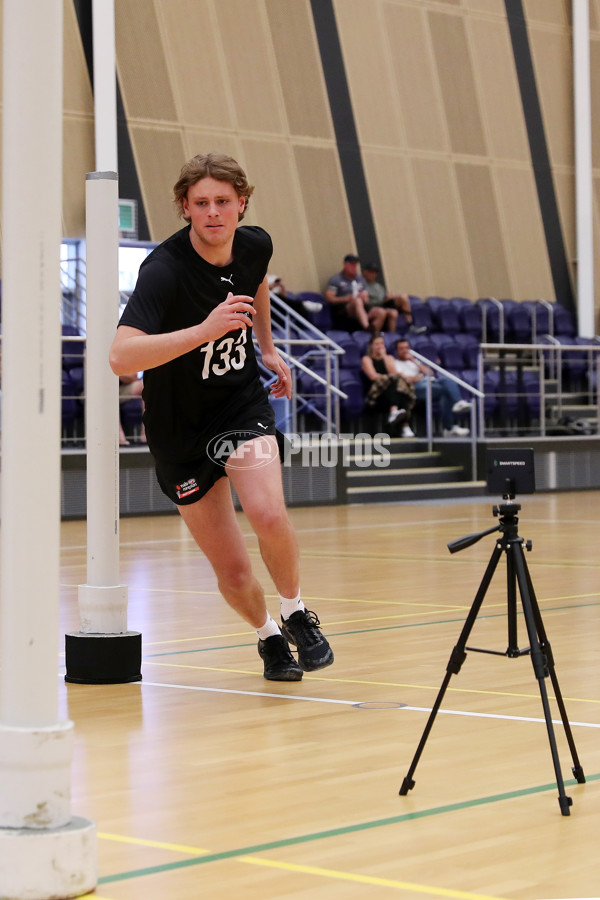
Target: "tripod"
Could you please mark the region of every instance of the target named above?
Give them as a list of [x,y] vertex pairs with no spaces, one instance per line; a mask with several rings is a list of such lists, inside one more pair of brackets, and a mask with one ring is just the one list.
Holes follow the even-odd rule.
[[[458,674],[467,655],[467,651],[501,655],[513,658],[530,654],[535,675],[538,681],[559,794],[558,800],[562,816],[570,815],[571,798],[566,796],[559,760],[545,680],[549,675],[573,760],[572,772],[578,783],[585,783],[585,777],[577,756],[577,752],[554,667],[552,651],[547,637],[523,550],[524,541],[518,534],[518,512],[521,508],[510,493],[503,496],[506,502],[493,507],[493,514],[499,518],[499,524],[483,532],[466,536],[448,544],[451,553],[455,553],[475,543],[483,537],[494,532],[501,532],[458,640],[452,651],[443,682],[439,691],[411,765],[399,791],[399,795],[406,795],[414,786],[413,776],[452,675]],[[506,553],[507,573],[508,646],[504,652],[465,646],[502,553]],[[519,591],[530,646],[519,650],[517,630],[517,584]],[[531,550],[531,541],[525,543],[527,551]]]

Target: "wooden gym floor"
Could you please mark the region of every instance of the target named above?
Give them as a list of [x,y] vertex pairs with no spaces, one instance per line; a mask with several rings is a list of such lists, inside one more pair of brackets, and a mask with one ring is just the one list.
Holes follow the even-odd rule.
[[[457,639],[495,545],[493,535],[452,556],[446,542],[494,526],[493,498],[448,504],[353,506],[291,509],[302,550],[302,585],[306,606],[317,611],[337,656],[334,666],[289,685],[264,682],[254,634],[221,601],[213,575],[176,515],[122,520],[121,580],[129,586],[129,627],[143,634],[143,682],[114,686],[66,685],[60,675],[61,714],[75,721],[75,750],[72,773],[72,813],[93,819],[98,826],[99,880],[97,900],[339,900],[428,897],[527,900],[600,896],[599,822],[600,800],[600,629],[599,492],[583,492],[522,497],[519,534],[534,543],[526,558],[556,663],[556,669],[587,784],[575,784],[562,723],[555,726],[562,771],[573,803],[570,816],[562,816],[538,686],[529,657],[511,658],[471,652],[451,683],[415,774],[415,787],[406,797],[398,795]],[[78,630],[77,585],[86,581],[85,523],[65,522],[62,531],[62,630]],[[506,558],[503,554],[468,644],[503,651],[507,645]],[[250,551],[275,615],[278,608],[252,533],[243,520]],[[519,614],[520,646],[529,643]],[[560,719],[548,679],[553,719]]]

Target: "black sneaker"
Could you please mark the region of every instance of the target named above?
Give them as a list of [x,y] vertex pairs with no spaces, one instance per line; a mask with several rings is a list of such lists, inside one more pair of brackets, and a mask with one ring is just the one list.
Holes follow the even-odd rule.
[[291,653],[286,639],[281,635],[274,635],[264,640],[258,639],[258,652],[264,662],[264,676],[265,680],[282,681],[301,681],[303,672]]
[[320,621],[315,613],[306,609],[294,613],[286,620],[282,620],[282,633],[289,643],[297,647],[299,664],[304,671],[312,671],[323,668],[334,663],[334,654],[328,642],[319,629]]

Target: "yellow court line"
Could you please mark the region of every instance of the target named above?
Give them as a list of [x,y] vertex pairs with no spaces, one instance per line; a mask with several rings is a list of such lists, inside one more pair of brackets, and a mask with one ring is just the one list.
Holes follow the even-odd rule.
[[[233,669],[222,667],[197,666],[189,664],[182,664],[157,662],[154,660],[144,660],[142,665],[146,666],[148,665],[161,667],[189,669],[201,671],[211,671],[224,673],[228,674],[257,675],[257,672],[252,670],[245,670]],[[143,687],[143,681],[141,683]]]
[[[469,609],[470,603],[466,602],[462,605],[453,604],[449,606],[421,601],[413,601],[402,600],[394,601],[360,598],[334,597],[320,595],[316,596],[308,596],[303,594],[303,599],[311,602],[316,601],[325,603],[329,602],[336,603],[358,603],[390,605],[413,605],[419,608],[426,606],[432,606],[442,610],[463,609]],[[210,590],[163,588],[156,588],[146,585],[135,585],[129,585],[129,590],[144,591],[148,593],[165,594],[192,594],[200,596],[213,596],[222,597],[219,590]],[[599,597],[600,592],[592,592],[544,598],[536,597],[538,603],[544,603],[564,601],[572,601],[590,598]],[[58,586],[66,588],[78,587],[80,585],[61,582]],[[269,599],[276,599],[278,595],[268,593],[264,595]],[[486,607],[504,605],[500,604],[486,604]]]
[[[316,601],[340,603],[353,603],[376,604],[399,606],[415,606],[423,611],[423,616],[428,616],[444,613],[459,612],[469,609],[468,605],[454,605],[444,606],[419,602],[401,601],[367,600],[352,598],[331,598],[308,596],[302,598],[308,602]],[[199,635],[186,638],[144,642],[144,647],[162,646],[200,641],[220,640],[224,638],[241,637],[252,637],[254,632],[246,630],[219,634]],[[389,619],[408,618],[415,613],[408,612],[391,616],[369,617],[362,619],[354,619],[323,623],[325,627],[334,628],[344,625]],[[582,599],[600,596],[600,592],[560,597],[547,598],[543,601],[538,598],[538,603]],[[486,603],[486,610],[505,606],[505,602]],[[161,593],[163,589],[156,589],[148,588],[149,591]],[[171,591],[169,593],[189,593],[189,591]],[[194,591],[199,594],[211,594],[215,592],[208,592]],[[434,607],[431,609],[422,610],[428,606]],[[265,595],[273,599],[276,595]],[[62,587],[72,587],[63,583]],[[517,694],[516,696],[530,696]]]
[[243,630],[245,631],[240,631],[218,634],[213,634],[202,636],[198,635],[191,637],[180,639],[169,639],[160,641],[144,642],[144,647],[148,647],[175,644],[186,643],[196,641],[205,641],[218,640],[235,637],[244,638],[254,637],[255,633],[254,631]]
[[[414,606],[418,608],[433,606],[439,609],[447,609],[453,606],[462,610],[466,606],[454,604],[450,607],[442,606],[439,602],[435,603],[431,603],[424,601],[411,601],[404,599],[390,600],[371,598],[328,597],[322,596],[308,596],[302,593],[302,600],[307,602],[359,603],[371,605]],[[267,599],[278,599],[278,594],[265,594]]]
[[241,857],[239,861],[255,865],[314,875],[322,877],[374,886],[382,886],[404,891],[409,891],[432,896],[451,898],[458,900],[501,900],[501,898],[461,891],[417,884],[372,876],[296,864],[280,862],[253,857]]
[[157,848],[194,855],[202,855],[210,852],[209,850],[185,845],[174,844],[145,839],[135,838],[110,833],[98,832],[97,837],[100,838],[117,842]]
[[[439,691],[439,685],[424,685],[412,683],[381,682],[365,680],[345,679],[339,679],[331,677],[316,676],[312,674],[308,676],[311,681],[336,682],[347,684],[354,684],[391,687],[397,687],[411,689],[434,690]],[[489,690],[479,689],[469,689],[461,687],[454,687],[448,686],[446,691],[458,693],[481,694],[486,695],[506,697],[513,697],[529,699],[540,699],[539,693],[530,693]],[[564,700],[569,702],[600,703],[600,700],[585,698],[563,697]],[[553,700],[557,699],[552,694],[548,694],[548,699]]]
[[92,900],[112,900],[112,897],[99,897],[97,893],[92,893],[90,894],[83,894],[81,900],[85,900],[86,897],[88,897]]
[[[204,591],[196,589],[184,590],[186,589],[165,588],[161,589],[152,587],[147,585],[134,585],[128,585],[128,591],[143,591],[147,593],[168,594],[192,594],[202,596],[213,596],[220,597],[222,596],[218,590]],[[60,582],[58,587],[67,588],[72,588],[79,587],[79,583],[72,584]]]
[[90,900],[112,900],[112,898],[102,897],[98,896],[95,892],[92,892],[82,896],[81,900],[85,900],[85,898],[90,898]]
[[[422,610],[424,617],[443,613],[459,612],[469,609],[468,605],[454,605],[444,606],[419,602],[401,601],[367,600],[352,598],[331,598],[308,596],[302,598],[308,602],[316,601],[340,603],[353,603],[376,604],[399,606],[415,606]],[[150,647],[201,641],[220,640],[224,638],[241,637],[252,637],[254,632],[246,630],[218,634],[200,635],[179,639],[171,639],[159,641],[144,641],[144,647]],[[369,617],[362,619],[354,619],[323,623],[325,627],[336,628],[341,625],[356,624],[373,621],[408,618],[415,613],[407,612],[389,616]],[[600,592],[568,596],[547,598],[543,601],[538,598],[538,603],[543,603],[582,599],[600,596]],[[486,603],[486,610],[505,606],[505,602]],[[163,589],[156,589],[148,588],[149,591],[161,593]],[[216,592],[210,592],[194,591],[199,594],[211,594]],[[170,591],[170,593],[189,593],[189,591]],[[423,608],[428,606],[434,607],[423,611]],[[265,595],[273,599],[276,595]],[[65,584],[61,587],[73,587]]]
[[[308,596],[303,593],[302,600],[341,603],[364,603],[375,604],[379,603],[387,605],[405,605],[412,602],[403,599],[395,601],[360,598],[337,597],[321,596]],[[542,598],[536,597],[539,603],[557,602],[561,601],[587,599],[600,596],[600,592],[597,591],[588,593],[579,593],[574,595],[570,595]],[[435,604],[425,603],[421,601],[415,601],[413,605],[420,607],[423,606],[434,606]],[[273,594],[266,594],[266,598],[275,598],[279,595]]]
[[[350,551],[346,553],[314,552],[302,551],[302,559],[328,560],[345,561],[350,560],[358,562],[363,561],[371,562],[376,561],[386,562],[391,560],[402,563],[427,563],[431,562],[455,564],[456,561],[445,555],[406,556],[393,552],[389,554],[356,554]],[[597,562],[568,559],[563,560],[555,558],[550,560],[537,558],[531,562],[532,566],[568,567],[597,569],[599,565]],[[464,564],[481,564],[483,558],[458,560]],[[259,558],[260,554],[258,550],[249,549],[249,554],[253,557]]]
[[[349,684],[439,691],[439,685],[423,685],[411,683],[384,682],[365,680],[325,677],[309,674],[307,680],[329,683]],[[200,671],[210,671],[230,674],[257,675],[256,670],[242,670],[224,667],[202,666],[144,660],[143,666],[149,665],[161,667],[190,669]],[[539,699],[540,694],[463,688],[447,686],[447,692],[488,695],[502,697],[514,697],[528,699]],[[599,704],[600,700],[585,698],[563,697],[564,702],[577,702]],[[550,700],[557,699],[551,694],[547,694]]]
[[[449,889],[422,885],[365,875],[290,863],[269,860],[258,857],[248,856],[242,856],[234,860],[240,863],[298,872],[339,880],[376,886],[390,887],[398,890],[411,891],[434,896],[452,898],[456,900],[503,900],[500,898]],[[160,849],[173,850],[193,855],[204,854],[211,851],[199,848],[150,840],[128,837],[109,833],[99,832],[97,836],[103,839],[143,846],[148,846]],[[108,900],[108,898],[101,898],[94,894],[86,895],[97,900]]]
[[[144,642],[144,647],[199,641],[219,640],[231,637],[254,637],[255,631],[244,630],[235,632],[212,634],[203,636],[199,635],[182,639],[172,639],[160,641]],[[365,622],[377,621],[389,619],[397,619],[408,618],[415,615],[414,611],[385,616],[370,616],[363,618],[350,619],[333,622],[323,622],[323,627],[336,628],[341,625],[356,624],[361,624]],[[402,603],[393,605],[407,605],[420,607],[430,605],[435,607],[434,609],[422,611],[423,616],[436,615],[467,610],[468,606],[452,606],[442,607],[432,604]],[[312,598],[306,598],[309,602]],[[351,602],[362,602],[360,601],[347,601]],[[375,603],[378,601],[366,601]]]

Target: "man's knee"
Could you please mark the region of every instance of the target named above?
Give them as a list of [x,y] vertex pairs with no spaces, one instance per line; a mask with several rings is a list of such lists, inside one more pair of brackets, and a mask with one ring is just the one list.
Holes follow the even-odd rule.
[[253,527],[259,537],[268,538],[272,536],[276,536],[291,528],[288,515],[285,507],[276,507],[270,504],[265,504],[253,512],[251,520]]
[[241,561],[234,561],[217,573],[219,588],[224,597],[246,595],[253,580],[253,575],[249,562],[240,560]]

